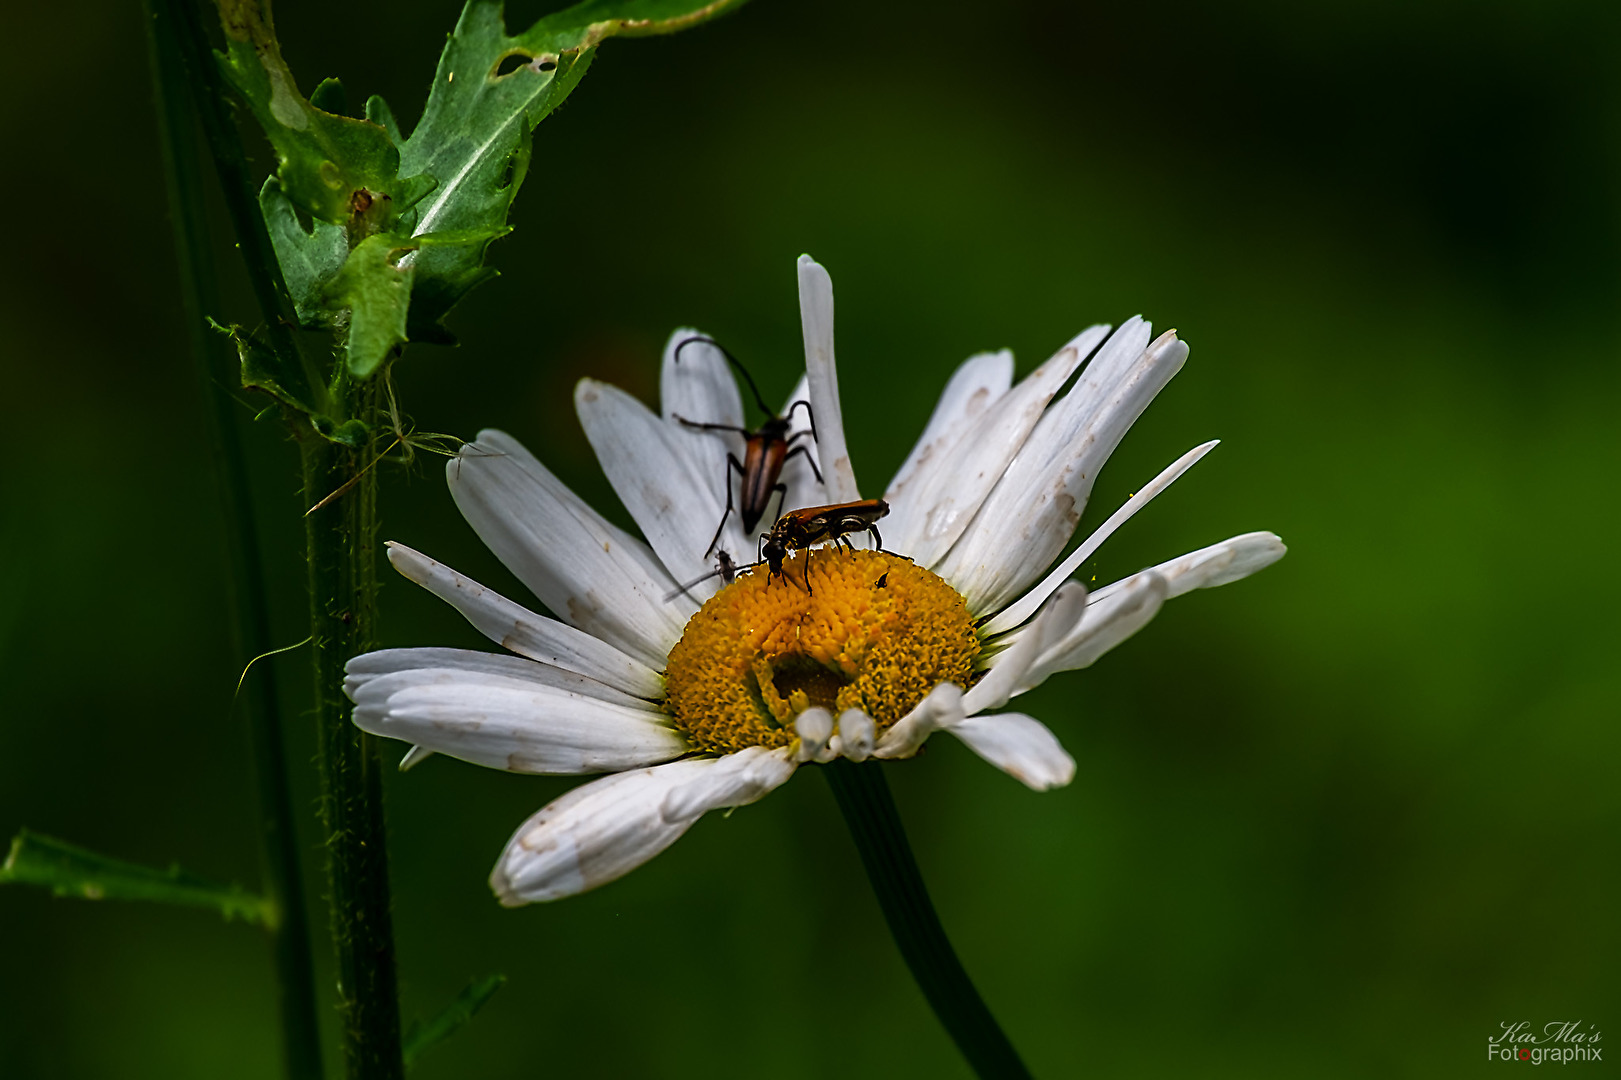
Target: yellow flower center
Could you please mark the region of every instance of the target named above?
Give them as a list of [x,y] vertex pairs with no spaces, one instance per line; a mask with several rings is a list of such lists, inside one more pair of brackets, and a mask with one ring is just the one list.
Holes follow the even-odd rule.
[[905,559],[880,552],[823,548],[791,554],[778,578],[762,569],[742,576],[716,594],[691,618],[666,667],[667,709],[695,748],[723,754],[751,746],[784,747],[796,741],[793,720],[809,706],[827,707],[834,715],[855,707],[873,718],[880,733],[906,714],[936,686],[947,681],[965,688],[972,684],[980,644],[964,599],[939,577]]

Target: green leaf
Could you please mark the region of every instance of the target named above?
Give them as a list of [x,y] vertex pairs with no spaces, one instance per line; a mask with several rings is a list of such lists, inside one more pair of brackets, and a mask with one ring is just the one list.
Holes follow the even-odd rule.
[[311,105],[318,110],[340,116],[348,115],[347,94],[340,79],[333,77],[329,77],[321,82],[312,93],[309,100]]
[[[353,250],[324,291],[328,308],[349,310],[347,366],[352,375],[360,379],[370,378],[388,359],[393,350],[407,341],[407,319],[412,306],[424,296],[436,295],[432,289],[413,292],[412,285],[421,270],[404,262],[410,253],[430,255],[443,251],[483,250],[492,239],[509,230],[504,227],[497,231],[469,230],[429,233],[413,237],[385,234],[369,237]],[[488,272],[474,267],[472,273],[481,275]]]
[[383,127],[388,133],[392,141],[397,145],[404,142],[398,123],[389,107],[381,96],[374,95],[367,100],[365,111],[366,119]]
[[427,1024],[413,1023],[403,1041],[403,1055],[406,1066],[410,1067],[423,1050],[444,1040],[464,1026],[507,980],[505,974],[494,974],[474,981],[438,1016]]
[[331,315],[325,293],[326,284],[343,266],[349,254],[346,230],[342,227],[310,218],[310,228],[306,229],[277,178],[268,176],[260,194],[260,207],[300,324],[308,328],[321,328],[331,324]]
[[[470,231],[495,236],[504,230],[509,208],[529,169],[532,129],[567,97],[583,76],[600,41],[617,34],[649,35],[681,30],[741,4],[742,0],[700,3],[689,0],[590,0],[545,18],[517,37],[506,36],[500,0],[470,0],[442,55],[421,121],[401,147],[400,169],[403,175],[428,174],[438,183],[408,214],[412,232]],[[416,298],[410,322],[412,335],[425,336],[467,291],[496,273],[484,265],[484,244],[423,250],[405,261],[417,265]]]
[[238,352],[241,380],[244,388],[267,393],[283,404],[305,414],[316,415],[324,411],[325,394],[316,390],[316,385],[304,368],[283,361],[266,339],[262,329],[251,334],[236,326],[225,326],[209,320],[215,330],[230,336]]
[[[510,205],[529,168],[532,129],[564,100],[583,76],[600,41],[612,36],[661,34],[687,28],[741,4],[744,0],[590,0],[540,20],[517,38],[506,36],[500,0],[470,0],[442,55],[421,121],[403,142],[396,119],[381,97],[367,100],[364,120],[348,117],[343,85],[328,78],[307,101],[301,96],[276,42],[268,0],[217,0],[229,48],[220,65],[247,101],[278,154],[278,172],[261,191],[260,204],[300,322],[304,327],[348,326],[347,370],[358,379],[370,378],[408,339],[454,343],[441,320],[468,291],[497,273],[483,263],[488,245],[506,232]],[[320,411],[297,383],[320,384],[309,372],[297,377],[243,348],[244,381],[312,415]]]
[[[399,152],[386,129],[376,123],[331,113],[312,104],[302,96],[279,51],[267,0],[219,0],[221,19],[227,39],[227,54],[219,59],[224,73],[243,95],[275,149],[280,163],[277,171],[285,193],[301,211],[331,224],[347,224],[357,217],[377,220],[380,228],[390,227],[394,215],[423,195],[431,184],[426,178],[402,180],[399,173]],[[323,83],[323,102],[336,104],[342,93]]]
[[329,306],[350,309],[347,362],[350,373],[362,380],[370,377],[388,358],[393,349],[406,341],[406,321],[410,303],[412,268],[398,266],[401,256],[420,247],[418,242],[388,234],[370,236],[356,247],[327,287],[326,296]]
[[227,919],[236,918],[263,925],[273,925],[275,912],[267,900],[240,887],[213,882],[185,872],[174,866],[163,871],[107,857],[24,829],[14,838],[8,857],[0,869],[0,883],[16,882],[49,888],[57,896],[73,896],[88,899],[144,900],[215,909]]

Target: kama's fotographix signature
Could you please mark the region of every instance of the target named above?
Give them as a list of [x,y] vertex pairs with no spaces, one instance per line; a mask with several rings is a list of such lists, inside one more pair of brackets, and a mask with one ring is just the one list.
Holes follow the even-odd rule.
[[1602,1061],[1602,1033],[1593,1024],[1576,1021],[1550,1021],[1539,1028],[1526,1021],[1500,1023],[1501,1032],[1488,1038],[1488,1060],[1526,1062],[1534,1064]]

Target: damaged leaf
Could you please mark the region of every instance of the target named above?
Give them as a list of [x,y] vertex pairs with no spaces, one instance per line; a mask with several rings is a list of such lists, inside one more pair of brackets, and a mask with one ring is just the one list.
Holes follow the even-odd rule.
[[[227,40],[227,54],[219,59],[224,73],[246,100],[278,155],[281,186],[295,207],[314,218],[333,224],[346,225],[357,213],[356,198],[363,195],[362,212],[396,214],[424,195],[432,183],[427,177],[400,178],[399,152],[386,129],[378,124],[325,111],[303,97],[281,55],[266,0],[218,0],[221,19]],[[332,80],[322,84],[322,102],[336,105],[343,95]],[[385,228],[392,224],[391,218],[380,223]]]
[[[355,378],[369,378],[408,340],[454,343],[441,320],[468,291],[497,273],[484,263],[487,246],[506,232],[509,207],[529,168],[532,129],[564,100],[582,78],[599,43],[610,36],[662,34],[684,29],[740,5],[744,0],[589,0],[542,19],[517,37],[507,37],[500,0],[469,0],[443,53],[420,122],[405,140],[393,113],[379,96],[367,100],[364,120],[343,115],[347,99],[341,83],[329,78],[306,101],[279,52],[267,0],[217,0],[229,48],[220,65],[247,101],[277,152],[279,168],[261,191],[260,204],[301,326],[348,330],[347,369]],[[244,380],[313,415],[310,392],[244,349]]]
[[[583,77],[598,43],[610,36],[664,34],[689,27],[741,4],[742,0],[701,3],[690,0],[589,0],[542,19],[517,37],[507,37],[500,0],[470,0],[442,54],[420,123],[401,147],[401,173],[431,175],[438,183],[407,215],[414,233],[468,229],[494,237],[504,232],[510,206],[529,169],[533,128],[563,101]],[[424,250],[407,259],[419,269],[410,328],[415,337],[433,333],[448,310],[472,288],[496,273],[484,265],[484,244]]]
[[268,177],[260,194],[260,207],[299,322],[305,328],[321,328],[330,324],[330,314],[325,295],[326,284],[343,266],[349,254],[346,230],[341,226],[311,218],[309,230],[305,228],[277,178]]

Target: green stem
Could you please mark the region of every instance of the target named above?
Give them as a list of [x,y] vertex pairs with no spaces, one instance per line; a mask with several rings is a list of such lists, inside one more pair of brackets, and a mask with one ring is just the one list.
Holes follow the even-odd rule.
[[[305,517],[322,787],[322,816],[326,827],[332,933],[337,953],[342,1046],[348,1076],[365,1080],[398,1080],[403,1073],[381,784],[382,766],[378,742],[349,722],[350,705],[342,691],[346,660],[372,647],[376,594],[377,500],[376,470],[367,468],[375,451],[375,436],[360,450],[349,450],[310,431],[302,439],[305,503],[313,507],[341,489],[342,493]],[[377,381],[354,385],[341,375],[333,397],[343,416],[357,417],[375,428]]]
[[[230,571],[233,633],[239,663],[271,651],[273,647],[265,583],[243,449],[235,418],[235,403],[221,381],[231,367],[220,337],[205,330],[204,314],[218,308],[203,200],[201,166],[171,0],[147,0],[148,44],[153,73],[190,348],[194,369],[208,407],[205,413],[227,536],[225,545]],[[258,808],[263,891],[272,915],[268,925],[277,980],[285,1072],[291,1080],[320,1080],[323,1073],[311,947],[294,817],[290,799],[276,680],[262,673],[244,697]]]
[[[374,741],[350,724],[342,687],[344,662],[370,645],[375,603],[376,475],[360,463],[373,450],[351,451],[323,438],[302,418],[293,419],[301,439],[306,506],[312,506],[359,476],[354,485],[306,518],[315,684],[331,921],[338,963],[341,1040],[347,1075],[365,1080],[397,1080],[403,1074],[378,751]],[[283,360],[283,374],[304,372],[309,386],[291,388],[300,400],[314,400],[323,379],[304,362],[290,329],[292,307],[256,197],[220,74],[196,10],[187,5],[177,23],[181,50],[197,90],[196,104],[271,346]],[[351,387],[340,374],[323,411],[340,418],[375,419],[375,386]]]
[[931,902],[879,762],[856,764],[839,758],[823,768],[853,838],[897,946],[929,1004],[977,1075],[988,1080],[1031,1076],[981,998],[951,946]]

